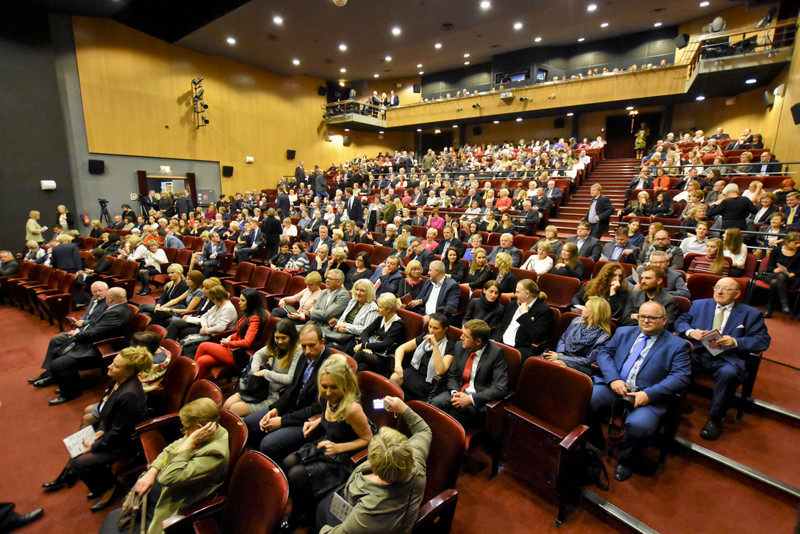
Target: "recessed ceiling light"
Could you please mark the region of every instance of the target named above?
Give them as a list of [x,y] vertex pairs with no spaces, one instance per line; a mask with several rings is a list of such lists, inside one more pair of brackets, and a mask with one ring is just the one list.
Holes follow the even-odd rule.
[[470,63],[470,61],[466,61],[465,60],[464,65],[469,65]]
[[349,128],[345,128],[344,130],[345,132],[349,132],[350,130]]
[[396,26],[391,29],[391,33],[395,36],[397,36],[401,35],[402,32],[400,27],[399,27]]
[[627,110],[629,111],[634,109],[633,106],[627,106],[626,109]]
[[378,132],[380,133],[378,134],[384,134],[384,131],[382,130]]
[[702,95],[698,95],[696,98],[697,101],[701,101],[705,100],[705,96]]
[[344,52],[347,51],[348,48],[346,44],[345,43],[341,43],[338,47],[340,51]]
[[470,53],[465,53],[463,57],[465,58],[469,58],[470,57]]
[[538,36],[533,40],[537,43],[541,42],[542,38],[539,36]]
[[440,49],[442,48],[442,44],[437,42],[437,43],[434,44],[434,46],[436,49]]
[[565,115],[569,117],[575,116],[574,115],[574,113],[572,112],[570,112]]
[[296,58],[292,60],[293,65],[297,66],[300,65],[300,60]]
[[345,87],[346,83],[344,80],[340,80],[339,83],[339,84],[341,87]]
[[662,22],[659,21],[654,23],[654,27],[658,27],[662,26]]
[[492,3],[487,0],[484,0],[480,2],[480,5],[481,9],[486,10],[490,8]]
[[600,24],[601,28],[605,28],[609,26],[609,23],[608,22],[604,22]]
[[521,30],[523,26],[523,23],[518,21],[513,24],[513,28],[516,30]]
[[703,1],[698,5],[701,7],[708,7],[710,4],[710,2],[708,1]]
[[458,128],[458,126],[459,125],[455,124],[451,126],[454,128]]
[[419,128],[415,131],[420,132],[422,132],[422,130],[423,129]]
[[493,124],[499,124],[500,121],[499,120],[495,120],[494,119]]
[[578,42],[582,42],[586,39],[584,37],[580,37],[578,40]]
[[386,62],[390,62],[392,61],[392,57],[388,55],[386,56],[384,57],[386,58],[384,58]]
[[379,78],[379,73],[374,73],[373,76],[375,78]]
[[283,23],[283,19],[281,16],[277,15],[276,14],[273,18],[273,23],[277,25],[282,25]]
[[417,68],[422,68],[423,64],[419,63],[421,64],[417,64]]
[[595,4],[589,4],[587,7],[587,11],[592,12],[596,11],[597,9],[597,5]]
[[419,73],[419,75],[423,75],[424,73],[424,71],[420,70]]
[[750,78],[745,81],[746,84],[753,84],[757,83],[757,79],[753,78]]
[[340,67],[340,73],[345,73],[347,72],[346,68],[342,67],[341,69]]
[[523,119],[518,117],[517,119],[516,117],[516,122],[522,122]]
[[226,42],[230,45],[235,45],[236,43],[236,39],[233,37],[228,37],[226,40]]

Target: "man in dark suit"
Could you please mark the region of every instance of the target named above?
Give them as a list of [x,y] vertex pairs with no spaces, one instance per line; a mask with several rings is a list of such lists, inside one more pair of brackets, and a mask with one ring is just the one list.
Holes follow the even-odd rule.
[[577,235],[567,238],[566,242],[574,242],[578,247],[578,253],[579,257],[592,258],[595,262],[599,260],[602,253],[602,245],[599,239],[591,235],[592,227],[587,221],[581,221],[577,226],[576,231]]
[[[120,230],[124,228],[125,224],[123,220],[121,215],[115,215],[113,223],[109,227],[113,229]],[[52,230],[56,231],[56,229],[63,230],[59,225]]]
[[584,220],[590,223],[592,228],[591,233],[593,237],[600,239],[609,229],[610,219],[614,212],[613,206],[609,198],[602,195],[602,186],[599,184],[593,184],[590,188],[590,193],[592,201]]
[[625,192],[625,199],[630,200],[633,191],[639,189],[653,189],[653,181],[650,175],[648,167],[642,167],[639,174],[631,180]]
[[325,180],[324,175],[319,168],[320,167],[315,166],[314,177],[313,182],[314,186],[313,189],[316,196],[322,201],[323,198],[330,198],[328,190],[328,186]]
[[601,260],[606,261],[611,261],[615,262],[636,264],[638,249],[629,242],[628,227],[619,227],[615,233],[615,241],[606,244],[602,249]]
[[[227,252],[227,248],[219,233],[213,231],[209,233],[209,241],[204,243],[200,253],[195,253],[195,262],[193,267],[203,272],[205,278],[212,276],[212,269],[215,269],[219,264],[219,257]],[[240,261],[246,261],[246,258]]]
[[375,288],[375,294],[376,298],[384,293],[397,293],[400,283],[403,279],[403,274],[399,271],[400,259],[396,256],[392,255],[387,258],[383,268],[378,268],[372,276],[371,280]]
[[177,199],[176,204],[176,210],[179,216],[179,217],[184,214],[188,215],[194,211],[194,207],[190,195],[189,191],[184,190],[183,194]]
[[244,237],[245,247],[239,249],[236,253],[236,258],[239,263],[244,262],[250,259],[251,255],[257,254],[259,248],[265,241],[264,235],[257,220],[252,220],[248,223],[250,226],[250,232]]
[[267,212],[261,227],[261,231],[264,237],[263,242],[266,248],[265,253],[265,258],[272,258],[278,251],[282,229],[281,221],[277,218],[275,208],[269,208]]
[[434,254],[439,255],[442,259],[446,259],[445,252],[450,248],[454,248],[458,254],[458,258],[461,258],[463,254],[463,243],[458,239],[454,237],[452,226],[445,226],[442,231],[443,233],[443,238],[442,238],[434,251]]
[[295,169],[294,173],[295,179],[298,185],[305,182],[306,179],[304,167],[303,169],[304,162],[300,161],[298,166]]
[[32,384],[37,387],[45,387],[55,382],[60,387],[60,395],[49,402],[50,406],[61,404],[82,395],[82,386],[79,371],[102,366],[102,361],[94,346],[94,342],[124,334],[131,312],[127,305],[126,293],[124,289],[116,287],[107,290],[106,307],[99,314],[93,309],[91,320],[83,322],[81,326],[63,335],[57,336],[51,340],[42,367],[46,372]]
[[178,235],[178,226],[177,221],[173,221],[166,229],[166,235],[164,239],[164,248],[170,248],[182,249],[186,247]]
[[651,301],[659,302],[666,310],[667,320],[667,327],[671,330],[673,325],[679,314],[679,309],[676,297],[665,290],[662,286],[665,275],[662,269],[652,266],[647,266],[642,269],[639,282],[640,289],[636,289],[630,292],[619,323],[626,326],[632,326],[638,324],[638,310],[643,303]]
[[691,369],[689,347],[687,343],[668,331],[666,314],[663,307],[658,302],[647,302],[638,309],[638,325],[618,328],[611,340],[600,348],[596,358],[602,377],[594,386],[587,421],[590,427],[590,442],[601,450],[604,446],[602,431],[602,415],[621,399],[628,399],[632,404],[632,409],[628,414],[624,423],[625,439],[618,453],[618,462],[613,476],[620,481],[627,480],[632,475],[634,462],[646,447],[658,427],[659,422],[666,412],[670,399],[687,387],[690,381]]
[[794,191],[786,194],[786,205],[781,208],[781,212],[785,215],[787,230],[797,230],[800,226],[800,193]]
[[64,232],[58,239],[59,244],[51,249],[51,264],[53,268],[62,270],[74,274],[81,270],[82,266],[82,259],[77,245],[72,242],[72,238]]
[[[771,342],[762,314],[754,308],[735,302],[741,291],[738,282],[731,278],[721,278],[715,285],[712,299],[695,300],[689,311],[679,317],[675,324],[676,331],[686,336],[693,344],[693,361],[696,366],[714,375],[714,382],[709,419],[699,434],[705,439],[714,441],[721,434],[725,414],[735,397],[736,389],[746,377],[745,361],[749,354],[767,350]],[[711,351],[701,343],[702,337],[716,329],[723,337],[709,343]]]
[[454,417],[466,428],[482,427],[485,422],[486,403],[504,398],[509,388],[507,367],[503,351],[489,339],[491,329],[483,320],[470,320],[462,326],[461,346],[456,348],[447,378],[447,391],[441,393],[433,399],[432,404]]
[[363,206],[361,200],[353,194],[353,190],[350,186],[345,189],[346,204],[347,214],[349,219],[355,222],[363,221]]
[[535,233],[536,226],[541,218],[538,210],[533,208],[531,203],[528,199],[523,202],[523,208],[518,215],[519,216],[518,223],[524,225],[526,234],[531,235]]
[[409,249],[406,256],[410,256],[412,260],[416,260],[421,263],[423,270],[423,274],[427,274],[431,262],[435,259],[434,254],[426,249],[422,244],[422,239],[418,237],[414,237],[409,244]]
[[460,286],[456,281],[445,275],[443,261],[435,260],[429,265],[429,279],[425,281],[417,298],[409,303],[407,310],[423,315],[425,325],[432,314],[438,312],[450,316],[458,309],[460,297]]
[[724,132],[723,128],[717,128],[715,135],[712,135],[710,138],[718,141],[723,139],[727,139],[729,138],[729,134],[725,133]]
[[506,308],[502,320],[494,332],[492,338],[496,341],[515,348],[521,353],[523,360],[534,354],[532,343],[540,343],[550,337],[555,327],[555,321],[553,312],[544,298],[544,294],[539,292],[538,286],[531,280],[524,279],[518,282],[516,296]]
[[285,188],[281,188],[277,196],[276,201],[276,209],[280,211],[282,218],[292,217],[292,213],[290,201],[288,194],[286,192]]
[[759,176],[777,175],[781,173],[782,165],[777,159],[773,159],[773,157],[767,149],[759,155],[760,162],[751,166],[752,171],[751,174]]
[[497,255],[502,252],[510,255],[512,260],[512,267],[520,267],[521,253],[519,249],[513,246],[513,235],[509,233],[501,234],[499,245],[493,248],[487,259],[488,263],[495,264]]
[[[683,297],[691,300],[691,295],[682,275],[678,272],[670,268],[670,260],[666,253],[662,251],[654,251],[651,255],[648,265],[654,267],[658,267],[665,273],[666,283],[662,283],[662,289],[676,297]],[[627,283],[636,290],[641,289],[638,280],[641,276],[644,266],[638,268],[637,272],[639,276],[637,280],[633,274],[626,279]]]
[[424,211],[422,207],[416,209],[416,214],[411,220],[411,226],[427,226],[428,218],[424,216]]
[[413,193],[409,202],[409,206],[420,206],[425,204],[426,200],[425,196],[417,186]]
[[329,230],[327,226],[323,225],[318,227],[319,236],[311,243],[307,250],[312,253],[316,253],[319,247],[323,244],[328,247],[329,253],[332,249],[333,245],[333,241],[329,235]]
[[303,431],[303,425],[311,417],[321,412],[317,382],[317,375],[321,366],[332,353],[325,345],[323,334],[319,326],[315,324],[306,324],[300,332],[299,343],[302,348],[304,356],[300,358],[290,384],[268,411],[257,411],[243,419],[249,430],[249,442],[274,461],[280,463],[287,455],[300,448],[307,439]]

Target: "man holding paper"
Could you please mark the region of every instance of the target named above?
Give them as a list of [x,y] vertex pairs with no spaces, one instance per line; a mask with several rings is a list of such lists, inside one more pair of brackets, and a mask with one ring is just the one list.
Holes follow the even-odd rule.
[[722,432],[722,423],[726,412],[733,400],[738,387],[746,377],[745,362],[748,353],[764,351],[769,347],[771,340],[762,315],[758,310],[747,305],[735,302],[741,292],[738,282],[732,278],[722,278],[715,285],[712,299],[695,300],[689,311],[679,317],[675,324],[676,331],[686,336],[693,344],[693,362],[697,367],[713,374],[714,381],[709,418],[699,435],[708,440],[716,440]]

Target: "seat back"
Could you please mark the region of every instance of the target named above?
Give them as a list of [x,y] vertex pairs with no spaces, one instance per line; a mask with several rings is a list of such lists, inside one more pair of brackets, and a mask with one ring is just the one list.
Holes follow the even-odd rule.
[[221,532],[227,534],[266,534],[278,531],[288,500],[289,485],[286,477],[278,465],[261,452],[249,451],[241,457],[233,471],[222,515]]
[[272,269],[268,267],[264,266],[259,266],[254,269],[249,281],[248,287],[257,289],[265,287],[272,273]]
[[227,410],[219,410],[219,425],[228,430],[229,450],[229,460],[225,483],[223,487],[223,492],[230,482],[234,471],[237,464],[244,451],[248,436],[248,431],[247,427],[241,418]]
[[556,326],[554,334],[554,338],[556,341],[560,339],[567,329],[571,323],[575,318],[580,317],[580,314],[571,312],[565,312],[560,314]]
[[59,269],[55,269],[51,272],[47,282],[47,289],[57,290],[61,281],[66,273],[65,271]]
[[377,245],[373,247],[373,250],[370,256],[373,265],[379,265],[382,263],[392,254],[393,248],[382,246]]
[[579,291],[581,282],[575,278],[547,273],[544,273],[538,277],[537,283],[540,290],[546,293],[548,297],[548,303],[552,306],[560,308],[565,308],[571,306],[572,297]]
[[52,266],[42,265],[42,269],[38,272],[38,279],[35,280],[35,285],[46,285],[48,282],[50,277],[55,269]]
[[[464,429],[455,419],[429,404],[417,400],[408,402],[409,407],[427,423],[432,432],[432,439],[427,461],[427,480],[422,502],[425,503],[446,489],[454,488],[460,467],[462,456],[465,450],[466,436]],[[398,430],[408,435],[410,433],[404,420],[400,417],[398,424]]]
[[159,325],[152,323],[154,324],[149,324],[145,330],[153,332],[159,337],[159,339],[163,341],[166,334],[166,328]]
[[287,285],[292,277],[290,274],[283,271],[274,271],[270,276],[265,287],[265,292],[269,294],[285,294]]
[[195,380],[199,371],[197,364],[191,359],[181,356],[177,357],[173,355],[167,369],[161,386],[148,394],[148,406],[158,415],[177,412],[183,404],[184,399],[190,386]]
[[183,266],[186,272],[191,261],[192,254],[192,250],[185,248],[178,251],[174,262]]
[[579,261],[583,264],[583,273],[581,281],[585,281],[590,280],[593,273],[594,265],[594,261],[592,258],[578,257]]
[[57,289],[57,293],[61,294],[72,293],[76,281],[77,275],[69,273],[64,273],[58,285]]
[[192,383],[188,390],[183,403],[184,405],[201,398],[208,398],[214,401],[218,407],[222,407],[223,395],[221,390],[217,385],[210,381],[205,379],[200,379]]
[[[167,339],[162,339],[160,342],[160,346],[169,352],[172,358],[176,358],[182,354],[182,346],[177,342],[173,340]],[[149,330],[150,325],[148,325]]]
[[403,399],[404,397],[402,389],[391,381],[375,373],[368,371],[360,371],[357,376],[361,395],[361,404],[364,411],[368,418],[379,427],[385,426],[394,427],[397,420],[392,413],[384,409],[374,409],[372,400],[381,399],[387,396],[397,397]]
[[424,328],[424,324],[422,316],[413,312],[398,308],[396,313],[398,314],[405,324],[405,332],[406,336],[405,339],[409,340],[414,339],[422,333]]
[[[723,277],[711,274],[703,273],[694,273],[687,279],[687,287],[691,295],[693,300],[708,298],[713,298],[713,290],[715,283]],[[741,291],[739,295],[736,299],[736,302],[743,302],[746,294],[746,280],[740,278],[735,280],[739,283]]]
[[237,266],[234,276],[234,281],[239,282],[247,283],[249,281],[252,274],[255,268],[255,264],[248,262],[240,262]]

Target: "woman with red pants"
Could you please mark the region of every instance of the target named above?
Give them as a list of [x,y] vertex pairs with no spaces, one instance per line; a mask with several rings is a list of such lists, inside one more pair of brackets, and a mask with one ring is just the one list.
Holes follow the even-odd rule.
[[199,367],[198,379],[204,378],[212,367],[222,365],[235,365],[232,350],[238,348],[248,349],[258,337],[266,322],[266,313],[264,309],[262,300],[256,289],[249,288],[242,291],[240,298],[240,307],[244,309],[244,313],[237,323],[235,333],[221,340],[220,343],[204,342],[199,345],[195,356],[195,360]]

